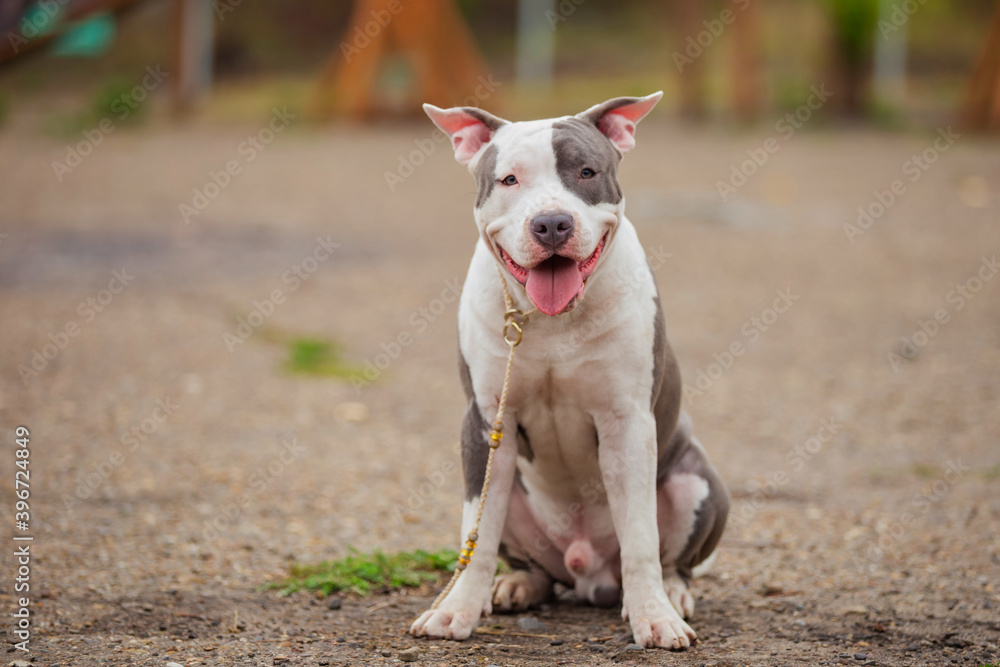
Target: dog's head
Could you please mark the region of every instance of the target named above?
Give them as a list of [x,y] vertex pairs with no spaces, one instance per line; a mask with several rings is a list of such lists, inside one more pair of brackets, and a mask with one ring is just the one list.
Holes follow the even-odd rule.
[[659,92],[640,98],[614,98],[576,115],[540,121],[509,122],[473,107],[458,107],[444,110],[425,103],[424,108],[431,120],[451,138],[457,161],[467,165],[479,184],[474,217],[485,242],[505,269],[523,286],[538,310],[550,316],[572,310],[612,239],[623,212],[623,196],[616,174],[622,155],[633,148],[635,125],[654,107],[663,94]]

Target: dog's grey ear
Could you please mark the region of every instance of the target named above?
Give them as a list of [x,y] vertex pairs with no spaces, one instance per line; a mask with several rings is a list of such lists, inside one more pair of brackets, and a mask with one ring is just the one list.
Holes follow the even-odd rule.
[[477,152],[490,141],[497,130],[509,122],[474,107],[456,107],[448,109],[442,109],[430,104],[424,104],[423,108],[435,125],[448,135],[452,142],[456,160],[462,164],[468,164]]
[[635,146],[634,134],[636,124],[649,113],[662,97],[662,90],[644,97],[625,97],[615,98],[594,106],[578,115],[577,117],[593,124],[623,153],[627,152]]

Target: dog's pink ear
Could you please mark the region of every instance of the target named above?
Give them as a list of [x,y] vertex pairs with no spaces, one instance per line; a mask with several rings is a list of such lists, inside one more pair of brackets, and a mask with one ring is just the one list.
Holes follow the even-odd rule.
[[443,109],[424,103],[423,108],[435,125],[448,135],[452,142],[456,160],[462,164],[468,164],[476,153],[491,140],[495,132],[509,122],[474,107],[456,107],[448,109]]
[[581,113],[578,117],[593,124],[623,153],[627,152],[635,146],[634,134],[636,124],[649,113],[662,97],[662,90],[642,98],[632,97],[624,97],[612,99],[597,105]]

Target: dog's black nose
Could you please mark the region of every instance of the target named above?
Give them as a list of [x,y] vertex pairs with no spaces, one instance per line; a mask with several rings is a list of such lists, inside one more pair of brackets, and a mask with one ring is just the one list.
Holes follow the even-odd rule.
[[554,251],[566,243],[573,233],[575,226],[573,218],[570,214],[562,211],[541,214],[532,219],[530,223],[531,232],[539,243],[549,247]]

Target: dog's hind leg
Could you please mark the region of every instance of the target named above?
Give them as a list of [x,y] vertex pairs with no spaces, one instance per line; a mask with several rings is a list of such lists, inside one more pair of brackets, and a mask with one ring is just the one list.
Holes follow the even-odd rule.
[[500,556],[513,571],[497,575],[494,581],[492,592],[492,603],[494,611],[522,611],[543,602],[551,597],[553,588],[553,578],[531,555],[531,551],[525,547],[531,535],[540,535],[528,511],[523,492],[516,481],[510,508],[499,551]]
[[729,507],[729,495],[720,477],[711,464],[697,440],[690,438],[687,449],[658,486],[658,516],[664,588],[672,604],[684,618],[690,617],[694,610],[694,598],[688,588],[695,567],[707,561],[721,538],[725,525]]

